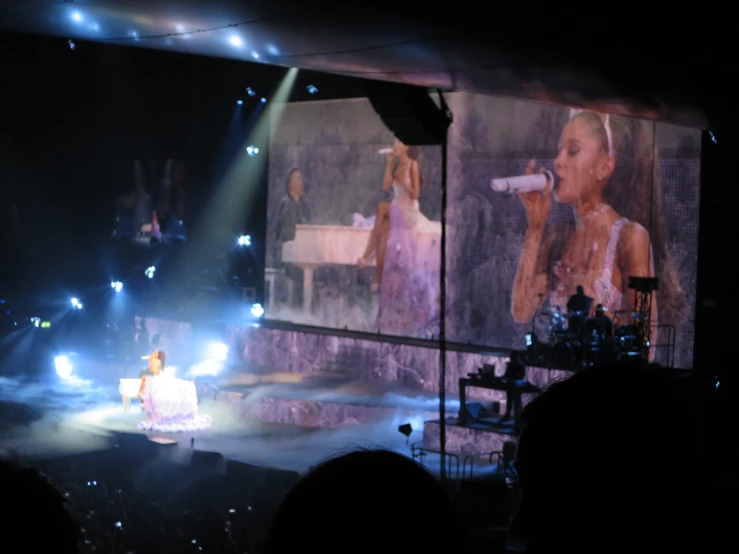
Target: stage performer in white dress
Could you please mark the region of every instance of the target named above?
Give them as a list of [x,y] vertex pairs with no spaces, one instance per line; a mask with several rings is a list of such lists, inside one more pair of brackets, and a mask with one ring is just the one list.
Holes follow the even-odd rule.
[[208,416],[198,415],[197,397],[194,382],[175,378],[172,373],[167,371],[165,364],[166,358],[165,353],[161,351],[155,351],[149,358],[149,373],[142,376],[141,394],[146,419],[138,424],[139,429],[146,431],[171,432],[188,432],[210,428],[211,421]]
[[376,277],[372,284],[372,292],[380,292],[380,298],[377,325],[381,332],[429,338],[435,336],[438,325],[441,252],[440,248],[441,224],[430,220],[421,212],[418,199],[424,181],[419,162],[419,148],[396,141],[392,153],[387,154],[387,164],[383,185],[384,190],[393,189],[393,201],[379,204],[373,230],[364,254],[357,262],[360,267],[367,266],[374,255],[377,259]]

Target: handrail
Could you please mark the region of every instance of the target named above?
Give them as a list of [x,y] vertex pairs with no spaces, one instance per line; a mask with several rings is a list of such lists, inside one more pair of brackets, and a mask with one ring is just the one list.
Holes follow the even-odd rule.
[[[425,466],[424,461],[424,457],[428,454],[436,454],[441,456],[442,453],[438,450],[421,447],[412,444],[411,446],[412,458],[420,463],[420,464]],[[460,480],[460,459],[458,455],[453,453],[445,452],[446,461],[445,465],[447,470],[447,477],[451,473],[453,461],[455,464],[456,474],[456,480]]]

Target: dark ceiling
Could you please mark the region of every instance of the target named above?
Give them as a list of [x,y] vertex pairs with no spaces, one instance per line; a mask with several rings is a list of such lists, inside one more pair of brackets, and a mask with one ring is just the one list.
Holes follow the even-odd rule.
[[726,33],[705,31],[705,26],[695,22],[695,9],[689,15],[670,14],[669,26],[659,10],[652,17],[640,10],[629,12],[626,7],[600,15],[571,15],[557,5],[539,8],[464,1],[444,4],[355,0],[342,2],[299,0],[261,0],[246,2],[227,0],[92,0],[86,1],[0,0],[0,29],[56,36],[77,41],[92,41],[259,62],[447,89],[522,97],[705,127],[723,120],[733,101],[713,84],[732,82],[736,65],[728,63],[722,42],[731,40]]

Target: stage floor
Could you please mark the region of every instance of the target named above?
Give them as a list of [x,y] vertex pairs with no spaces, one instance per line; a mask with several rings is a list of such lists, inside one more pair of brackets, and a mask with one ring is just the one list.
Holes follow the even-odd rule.
[[[222,384],[227,396],[243,398],[275,398],[277,402],[285,401],[331,405],[361,406],[365,410],[375,410],[369,420],[354,420],[329,426],[266,422],[246,419],[216,395],[200,395],[200,412],[212,416],[213,427],[201,432],[177,434],[143,433],[137,429],[137,423],[143,419],[139,403],[133,403],[128,412],[124,409],[117,388],[117,376],[114,371],[107,377],[98,373],[99,379],[66,383],[55,379],[45,383],[0,378],[0,402],[5,420],[14,422],[0,427],[0,443],[4,448],[18,451],[30,459],[47,458],[108,448],[110,434],[116,432],[145,434],[152,439],[175,440],[180,447],[221,453],[226,458],[256,465],[296,471],[303,471],[329,457],[360,447],[386,448],[411,456],[411,443],[421,443],[423,439],[423,423],[434,410],[434,397],[372,383],[351,382],[324,377],[309,379],[277,374],[235,376]],[[398,430],[398,425],[411,422],[414,430],[409,441]],[[434,472],[437,462],[429,459],[428,466]]]

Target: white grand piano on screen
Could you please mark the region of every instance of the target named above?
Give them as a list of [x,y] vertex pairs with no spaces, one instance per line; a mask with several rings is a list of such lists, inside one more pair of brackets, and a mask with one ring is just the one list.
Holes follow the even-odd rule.
[[351,226],[298,224],[296,228],[296,235],[294,240],[283,244],[282,257],[283,261],[294,264],[303,270],[303,311],[308,312],[312,304],[313,286],[313,273],[316,268],[326,265],[355,265],[365,250],[371,233],[371,229]]
[[[313,273],[316,268],[326,265],[356,265],[358,259],[364,252],[371,234],[371,228],[331,225],[314,225],[298,224],[296,230],[296,236],[294,240],[283,245],[282,256],[284,261],[294,264],[304,271],[303,309],[306,313],[311,309],[313,290]],[[436,224],[428,232],[420,233],[419,247],[415,253],[418,257],[437,261],[440,253],[441,224]],[[376,262],[374,258],[369,265],[374,266]]]

